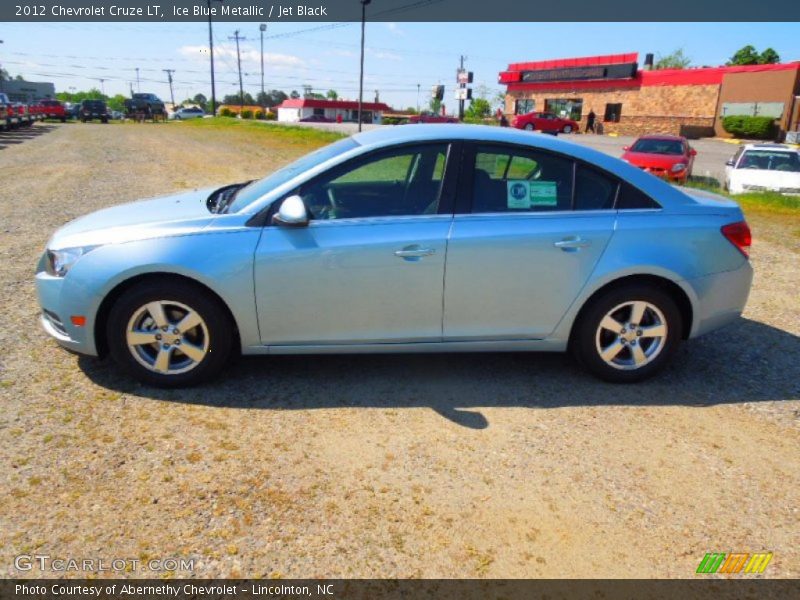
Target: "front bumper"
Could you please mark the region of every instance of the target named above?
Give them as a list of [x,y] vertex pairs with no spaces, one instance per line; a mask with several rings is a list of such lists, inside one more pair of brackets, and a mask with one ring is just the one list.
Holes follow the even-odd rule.
[[[73,295],[63,294],[64,278],[54,277],[43,271],[36,274],[36,288],[39,303],[43,311],[40,317],[40,322],[43,328],[58,344],[71,351],[92,356],[98,356],[93,333],[94,329],[94,310],[89,315],[86,307],[76,305]],[[86,324],[81,327],[75,326],[69,318],[73,315],[81,315],[86,316]]]

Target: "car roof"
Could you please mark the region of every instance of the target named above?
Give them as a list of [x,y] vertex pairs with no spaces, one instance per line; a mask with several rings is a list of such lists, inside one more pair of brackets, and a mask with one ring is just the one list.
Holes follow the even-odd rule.
[[684,141],[686,138],[682,136],[679,136],[667,134],[646,134],[640,136],[636,139],[648,139],[665,140]]
[[796,149],[786,145],[774,143],[753,143],[749,144],[745,144],[744,147],[745,150],[770,150],[782,152],[797,152]]

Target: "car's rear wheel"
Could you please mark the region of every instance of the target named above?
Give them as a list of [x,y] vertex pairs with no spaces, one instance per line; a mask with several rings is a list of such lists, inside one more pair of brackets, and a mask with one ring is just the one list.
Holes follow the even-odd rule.
[[525,131],[526,130],[528,131],[532,131],[536,128],[535,127],[532,123],[529,123],[524,126]]
[[231,353],[235,336],[233,325],[225,309],[216,298],[199,286],[184,281],[169,281],[163,283],[149,282],[135,287],[124,294],[114,305],[109,315],[107,334],[109,351],[114,360],[131,375],[144,383],[160,387],[181,387],[195,385],[213,377],[221,371]]
[[572,132],[572,130],[573,130],[571,125],[565,125],[563,128],[563,133],[568,134]]
[[665,292],[657,287],[639,284],[632,284],[610,289],[592,301],[583,312],[575,328],[571,342],[571,350],[576,359],[592,374],[609,382],[624,383],[639,381],[654,375],[667,364],[679,345],[682,337],[682,318],[676,302]]

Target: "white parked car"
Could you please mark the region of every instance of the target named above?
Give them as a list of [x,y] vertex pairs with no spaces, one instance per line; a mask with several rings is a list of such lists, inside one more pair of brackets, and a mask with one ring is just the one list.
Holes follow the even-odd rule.
[[726,163],[725,182],[725,189],[734,194],[750,192],[771,191],[787,194],[800,194],[800,152],[788,146],[779,144],[747,144],[740,147],[736,154]]
[[195,118],[200,118],[205,115],[204,111],[198,107],[183,107],[170,114],[169,119],[180,120]]

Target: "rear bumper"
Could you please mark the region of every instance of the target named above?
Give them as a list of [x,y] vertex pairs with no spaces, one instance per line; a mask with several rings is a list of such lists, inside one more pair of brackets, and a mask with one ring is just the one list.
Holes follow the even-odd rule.
[[752,283],[753,271],[749,261],[745,261],[742,266],[737,269],[707,276],[687,281],[697,294],[697,301],[690,337],[694,338],[727,325],[741,316],[747,302]]

